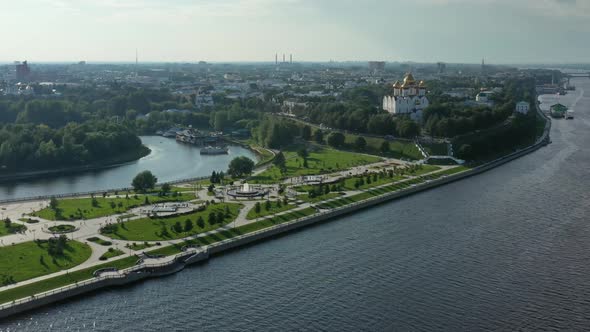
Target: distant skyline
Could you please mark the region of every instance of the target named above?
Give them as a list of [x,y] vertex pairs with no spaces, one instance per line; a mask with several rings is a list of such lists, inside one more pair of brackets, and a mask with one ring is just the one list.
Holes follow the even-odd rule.
[[376,0],[355,1],[349,0],[145,0],[20,0],[3,3],[0,13],[0,28],[3,33],[0,62],[27,60],[31,62],[135,62],[135,49],[139,49],[139,62],[248,62],[273,61],[276,52],[282,60],[282,54],[293,54],[294,61],[364,61],[368,60],[467,63],[479,63],[483,57],[487,63],[505,64],[520,63],[588,63],[590,58],[590,45],[585,41],[590,33],[590,1],[576,0]]

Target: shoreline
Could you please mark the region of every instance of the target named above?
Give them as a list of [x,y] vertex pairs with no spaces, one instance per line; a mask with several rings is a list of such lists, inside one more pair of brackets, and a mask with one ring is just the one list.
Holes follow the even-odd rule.
[[142,148],[135,153],[126,155],[118,158],[112,158],[111,162],[86,165],[82,166],[66,167],[57,169],[41,170],[35,171],[35,170],[23,172],[6,174],[0,174],[0,183],[10,183],[15,181],[35,179],[49,175],[58,175],[68,173],[81,173],[89,171],[94,171],[112,168],[114,167],[123,166],[134,162],[152,153],[150,148],[142,144]]
[[66,286],[19,299],[11,302],[7,302],[0,306],[0,319],[15,315],[56,302],[65,300],[86,293],[100,290],[105,287],[116,286],[121,286],[141,280],[175,273],[192,264],[205,261],[218,254],[257,242],[283,235],[295,230],[323,222],[377,205],[411,195],[470,177],[487,171],[533,152],[550,143],[549,137],[551,126],[551,120],[544,115],[537,104],[537,111],[547,120],[543,134],[538,138],[534,144],[471,169],[423,182],[408,188],[372,197],[350,204],[320,212],[304,217],[271,226],[212,243],[202,247],[187,248],[174,256],[170,255],[165,263],[136,265],[117,272],[103,275],[99,273],[93,278],[88,279]]

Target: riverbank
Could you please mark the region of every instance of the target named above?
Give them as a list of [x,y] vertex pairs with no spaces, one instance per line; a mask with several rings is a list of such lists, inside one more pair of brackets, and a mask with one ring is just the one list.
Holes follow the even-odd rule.
[[442,176],[433,180],[425,180],[408,188],[361,200],[357,202],[328,210],[317,210],[317,213],[276,223],[258,224],[253,224],[236,232],[230,228],[204,242],[199,242],[200,246],[196,248],[185,247],[185,249],[174,247],[158,249],[158,254],[171,255],[158,261],[152,261],[127,268],[113,271],[109,274],[100,274],[91,278],[76,280],[77,284],[71,285],[45,292],[38,292],[35,296],[24,297],[5,304],[0,307],[0,317],[5,317],[88,292],[115,285],[123,285],[143,279],[178,272],[188,265],[203,261],[216,254],[242,246],[266,239],[314,224],[322,222],[382,203],[410,195],[481,173],[532,152],[547,144],[550,125],[548,120],[544,134],[534,145],[475,168],[454,174]]
[[0,183],[8,183],[20,180],[25,180],[65,174],[72,174],[90,171],[96,171],[121,166],[134,162],[150,154],[151,150],[143,144],[140,149],[123,155],[105,159],[100,162],[82,166],[71,167],[67,167],[56,169],[40,170],[12,173],[0,173]]

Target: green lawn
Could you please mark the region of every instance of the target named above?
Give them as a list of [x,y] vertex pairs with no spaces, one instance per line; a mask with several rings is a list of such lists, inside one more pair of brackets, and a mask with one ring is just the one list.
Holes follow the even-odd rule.
[[12,222],[8,228],[4,220],[0,220],[0,237],[2,236],[11,235],[16,233],[25,231],[27,228],[26,226],[21,224]]
[[48,252],[48,242],[26,242],[4,247],[0,247],[0,285],[12,281],[17,282],[49,274],[74,267],[86,261],[91,255],[91,248],[86,244],[74,241],[68,241],[63,255],[54,257],[50,256]]
[[271,201],[271,208],[267,211],[265,206],[266,202],[265,200],[260,202],[261,205],[260,212],[256,213],[254,206],[248,213],[246,217],[249,220],[255,219],[259,217],[263,217],[274,214],[282,212],[287,211],[296,207],[296,205],[290,204],[285,205],[281,203],[281,207],[278,207],[276,201]]
[[344,188],[351,190],[362,189],[366,189],[402,180],[404,177],[396,175],[390,178],[389,176],[382,177],[378,175],[377,180],[374,182],[373,177],[371,174],[371,183],[366,182],[367,176],[362,176],[363,184],[358,187],[354,187],[357,180],[362,178],[359,176],[352,177],[344,179]]
[[310,175],[329,173],[350,168],[356,166],[379,162],[383,159],[378,157],[344,151],[335,150],[330,148],[318,147],[318,151],[313,151],[309,150],[308,164],[307,168],[303,167],[303,159],[297,155],[297,152],[288,150],[283,152],[287,161],[287,172],[283,175],[277,167],[273,166],[259,175],[251,177],[247,182],[256,183],[276,183],[281,179],[295,176]]
[[[179,216],[168,217],[143,218],[113,225],[107,229],[103,229],[103,235],[116,239],[132,241],[152,241],[176,239],[181,238],[215,229],[231,222],[235,219],[242,205],[233,203],[219,203],[209,205],[205,210]],[[226,205],[229,209],[229,216],[224,219],[222,223],[210,224],[208,218],[210,212],[221,212],[225,213]],[[180,222],[183,228],[187,219],[190,219],[193,223],[194,228],[187,232],[175,232],[173,228],[176,222]],[[197,220],[200,215],[204,220],[204,227],[202,228],[197,225]]]
[[57,233],[69,233],[74,231],[75,230],[75,226],[71,225],[59,225],[55,226],[52,226],[48,228],[50,232]]
[[185,241],[179,244],[160,248],[149,252],[150,254],[157,255],[173,255],[181,252],[181,248],[187,245],[195,245],[204,246],[245,234],[253,232],[276,225],[314,214],[316,210],[312,208],[307,208],[300,210],[294,211],[284,214],[245,225],[205,236]]
[[0,304],[10,302],[19,299],[25,298],[34,294],[38,294],[44,292],[86,280],[91,279],[93,276],[94,271],[103,268],[115,268],[122,269],[134,266],[138,259],[135,255],[85,269],[69,273],[68,274],[51,278],[41,281],[10,289],[0,292]]
[[311,203],[315,203],[335,198],[341,196],[341,194],[337,192],[330,192],[330,193],[310,198],[308,194],[304,194],[300,195],[297,196],[297,199],[307,202]]
[[[147,196],[149,203],[169,202],[176,201],[188,201],[196,198],[193,194],[185,193],[176,197],[170,195],[162,197],[155,195],[131,195],[127,198],[123,195],[119,197],[109,197],[105,198],[96,196],[97,206],[92,206],[92,198],[82,198],[58,200],[58,214],[56,217],[56,212],[49,207],[33,213],[31,215],[50,220],[68,220],[91,219],[125,212],[132,208],[144,205]],[[113,209],[111,203],[115,205]]]
[[118,249],[113,248],[109,248],[108,251],[103,254],[99,259],[101,260],[105,260],[125,254],[124,253],[124,252]]
[[91,237],[86,240],[88,241],[93,242],[103,246],[111,246],[112,244],[112,242],[111,241],[107,241],[102,239],[98,237]]
[[137,251],[141,250],[155,246],[154,244],[150,244],[146,242],[138,242],[140,243],[133,242],[135,243],[126,244],[126,247],[132,250]]
[[448,155],[448,144],[446,143],[421,143],[422,146],[426,151],[429,155]]
[[[401,158],[413,160],[418,160],[423,158],[423,157],[419,150],[413,142],[409,141],[402,141],[398,140],[390,141],[380,138],[361,136],[367,141],[367,152],[381,155],[380,148],[384,141],[389,142],[390,151],[384,155],[388,157]],[[350,134],[346,134],[345,143],[353,147],[356,140],[359,135]]]

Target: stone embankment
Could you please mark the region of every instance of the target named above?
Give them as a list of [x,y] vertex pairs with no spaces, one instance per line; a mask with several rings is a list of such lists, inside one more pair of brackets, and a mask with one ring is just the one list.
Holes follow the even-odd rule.
[[541,111],[537,106],[537,110],[547,121],[543,135],[533,145],[469,170],[422,183],[407,189],[382,195],[338,208],[333,209],[250,233],[217,242],[206,247],[196,248],[184,248],[185,251],[173,257],[162,257],[165,262],[153,264],[141,263],[133,267],[119,271],[111,269],[97,271],[94,278],[71,285],[4,304],[0,306],[0,319],[27,311],[36,308],[106,287],[119,286],[135,282],[143,279],[157,277],[178,272],[188,265],[204,261],[213,255],[242,246],[266,239],[304,227],[351,213],[389,201],[407,196],[481,173],[530,153],[549,143],[549,134],[552,122]]

